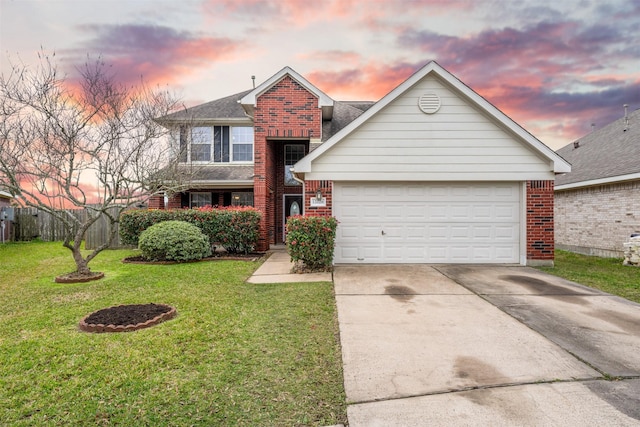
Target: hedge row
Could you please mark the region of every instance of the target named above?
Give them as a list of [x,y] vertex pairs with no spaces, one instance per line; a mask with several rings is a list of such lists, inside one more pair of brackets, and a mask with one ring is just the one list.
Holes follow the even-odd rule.
[[238,207],[218,208],[204,207],[206,208],[170,210],[132,210],[123,212],[120,218],[120,235],[123,243],[137,246],[140,234],[152,225],[165,221],[184,221],[195,225],[201,229],[204,234],[208,236],[211,245],[215,247],[222,247],[230,253],[248,253],[254,251],[257,245],[259,233],[260,212],[250,207]]

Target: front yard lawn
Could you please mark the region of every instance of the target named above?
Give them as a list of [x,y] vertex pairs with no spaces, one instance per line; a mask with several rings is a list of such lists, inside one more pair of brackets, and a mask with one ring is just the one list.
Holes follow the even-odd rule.
[[[117,425],[180,426],[184,425],[267,426],[328,425],[347,422],[335,304],[330,283],[308,283],[253,285],[244,282],[257,266],[256,262],[236,261],[218,261],[171,265],[124,264],[119,261],[133,252],[122,250],[105,251],[91,263],[92,270],[106,272],[103,280],[81,284],[56,284],[53,277],[74,269],[70,253],[58,243],[13,243],[0,246],[0,424],[16,426],[51,425]],[[91,334],[78,331],[79,319],[94,311],[114,304],[166,303],[177,308],[178,317],[154,327],[128,333]]]
[[539,269],[554,275],[631,300],[640,303],[640,268],[622,265],[622,259],[592,257],[565,251],[557,250],[555,254],[555,267],[549,268],[543,267]]

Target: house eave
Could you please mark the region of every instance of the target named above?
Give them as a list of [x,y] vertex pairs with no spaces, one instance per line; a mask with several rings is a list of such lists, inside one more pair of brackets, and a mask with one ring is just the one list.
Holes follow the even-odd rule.
[[611,184],[616,183],[640,180],[640,173],[631,174],[615,176],[578,182],[555,186],[555,191],[561,191],[594,186]]
[[241,188],[246,188],[250,187],[252,188],[254,184],[253,180],[227,180],[223,181],[199,180],[195,180],[189,182],[189,189],[199,190],[204,189],[218,189]]
[[185,120],[185,119],[156,120],[159,123],[164,126],[174,126],[184,124],[188,124],[192,125],[196,124],[221,125],[242,125],[253,126],[253,120],[249,117],[244,118],[201,118]]

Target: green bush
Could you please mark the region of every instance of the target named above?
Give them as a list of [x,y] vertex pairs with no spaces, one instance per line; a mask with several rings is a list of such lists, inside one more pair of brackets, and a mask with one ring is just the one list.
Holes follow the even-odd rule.
[[122,243],[130,245],[138,246],[138,241],[141,233],[151,226],[163,221],[176,220],[175,215],[173,211],[163,210],[149,210],[136,209],[124,211],[120,216],[119,221],[119,231]]
[[152,225],[164,221],[175,220],[187,222],[197,226],[209,239],[210,244],[215,247],[224,247],[229,253],[248,253],[253,251],[257,245],[259,233],[260,212],[250,207],[233,207],[217,208],[205,207],[196,209],[164,210],[132,210],[124,212],[120,218],[120,233],[123,243],[137,245],[140,234]]
[[330,268],[332,264],[337,220],[332,217],[313,217],[293,216],[288,219],[286,226],[287,234],[286,241],[289,254],[294,262],[302,261],[305,266],[313,270],[325,270]]
[[200,229],[192,224],[182,221],[165,221],[153,225],[141,233],[139,240],[139,248],[146,259],[153,261],[169,260],[174,261],[188,261],[201,259],[211,254],[211,248],[207,236],[202,233]]

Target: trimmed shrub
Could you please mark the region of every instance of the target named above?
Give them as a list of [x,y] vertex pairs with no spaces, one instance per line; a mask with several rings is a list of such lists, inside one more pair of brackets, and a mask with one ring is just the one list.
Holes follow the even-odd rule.
[[211,244],[215,246],[220,246],[230,253],[249,253],[253,251],[257,245],[259,234],[259,226],[261,215],[259,211],[252,207],[230,207],[218,208],[204,207],[196,209],[196,218],[201,218],[197,224],[210,239]]
[[198,260],[211,254],[211,249],[207,236],[202,233],[198,227],[183,221],[165,221],[153,225],[141,233],[139,240],[139,248],[146,259],[153,261],[161,261],[165,260],[178,261],[185,261]]
[[125,211],[120,215],[119,222],[119,231],[122,243],[130,245],[138,246],[138,241],[141,233],[153,225],[164,221],[175,220],[175,215],[173,211],[163,210],[158,210],[135,209]]
[[336,227],[337,229],[337,220],[332,217],[292,216],[288,220],[286,225],[287,235],[286,240],[288,251],[293,262],[301,261],[307,267],[313,270],[325,270],[331,268],[333,257]]
[[259,224],[261,216],[260,212],[251,207],[233,207],[217,208],[205,207],[196,209],[164,210],[132,210],[124,212],[120,218],[120,233],[123,243],[137,245],[140,234],[152,225],[163,221],[176,220],[190,223],[198,227],[209,239],[210,244],[214,247],[223,247],[230,253],[248,253],[253,251],[257,245],[259,234]]

